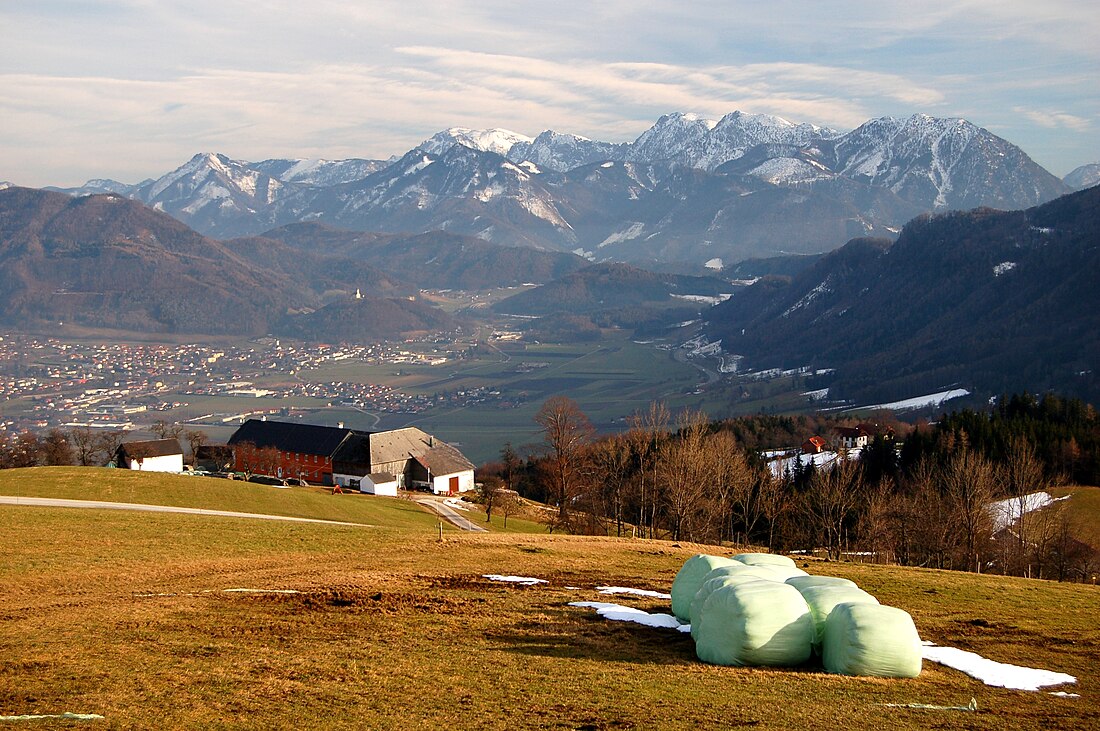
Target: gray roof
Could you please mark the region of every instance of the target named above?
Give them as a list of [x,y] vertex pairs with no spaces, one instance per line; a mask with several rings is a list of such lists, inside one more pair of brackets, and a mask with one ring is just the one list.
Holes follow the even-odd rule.
[[366,475],[374,484],[381,484],[385,483],[396,482],[397,480],[396,476],[386,472],[377,472]]
[[370,461],[372,465],[382,464],[407,460],[411,457],[424,453],[440,442],[416,427],[408,427],[400,429],[370,434],[369,444],[370,450]]
[[454,447],[436,439],[434,447],[414,457],[419,463],[429,470],[430,474],[434,476],[454,474],[474,469],[474,465]]

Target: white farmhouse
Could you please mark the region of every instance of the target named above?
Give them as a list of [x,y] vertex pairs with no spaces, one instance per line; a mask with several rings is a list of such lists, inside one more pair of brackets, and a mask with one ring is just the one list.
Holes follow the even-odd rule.
[[183,453],[178,440],[173,438],[122,443],[116,453],[116,463],[118,467],[134,470],[160,472],[183,472]]

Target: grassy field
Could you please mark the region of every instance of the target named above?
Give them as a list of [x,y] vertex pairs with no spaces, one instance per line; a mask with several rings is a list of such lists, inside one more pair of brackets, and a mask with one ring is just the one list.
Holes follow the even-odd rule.
[[[546,728],[571,729],[832,728],[1100,729],[1100,587],[845,563],[809,563],[808,571],[849,577],[885,602],[911,612],[924,639],[979,652],[989,658],[1074,674],[1073,699],[987,687],[955,671],[928,662],[918,679],[901,681],[831,676],[810,667],[791,670],[718,668],[696,662],[690,638],[672,631],[604,621],[589,610],[568,607],[570,600],[612,600],[652,611],[668,611],[664,600],[599,596],[594,587],[605,584],[667,590],[683,560],[704,547],[666,542],[516,534],[437,534],[401,510],[400,501],[376,501],[367,528],[163,514],[0,506],[4,550],[0,578],[0,714],[98,713],[106,718],[92,728]],[[25,494],[54,495],[81,488],[42,469],[1,474],[0,494],[22,487]],[[140,481],[112,487],[112,500],[186,490],[144,475]],[[976,697],[978,713],[885,708],[884,703],[964,705]],[[484,573],[532,575],[550,583],[528,588],[487,581]],[[193,491],[189,499],[226,509],[225,494]],[[316,495],[351,511],[358,499]],[[225,592],[243,588],[295,590],[297,594]],[[261,502],[295,492],[259,492]]]

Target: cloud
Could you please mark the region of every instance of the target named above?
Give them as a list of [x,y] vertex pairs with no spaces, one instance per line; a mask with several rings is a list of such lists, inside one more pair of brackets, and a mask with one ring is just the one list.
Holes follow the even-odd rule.
[[[148,0],[37,0],[33,3],[0,3],[0,26],[7,31],[0,56],[0,112],[6,140],[0,140],[1,177],[54,184],[85,173],[135,179],[161,173],[197,150],[215,148],[241,158],[320,155],[385,157],[402,152],[441,128],[503,126],[532,136],[547,127],[611,141],[631,141],[664,112],[693,111],[716,118],[736,109],[851,129],[872,116],[921,112],[967,117],[982,125],[1023,125],[1049,136],[1046,145],[1095,150],[1100,12],[1077,0],[927,0],[916,14],[907,0],[815,3],[787,0],[755,3],[701,0],[686,4],[652,0],[518,4],[511,0],[369,0],[365,2],[273,0],[262,8],[245,0],[194,0],[185,6]],[[1029,110],[1007,119],[1013,107]]]
[[1014,111],[1024,116],[1033,122],[1045,128],[1052,129],[1062,128],[1082,132],[1088,131],[1092,127],[1091,120],[1079,116],[1060,111],[1037,110],[1020,107],[1015,107]]

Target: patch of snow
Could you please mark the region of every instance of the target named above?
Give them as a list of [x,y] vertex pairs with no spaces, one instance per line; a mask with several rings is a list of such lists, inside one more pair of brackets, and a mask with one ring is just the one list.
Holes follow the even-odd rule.
[[690,632],[690,625],[684,625],[673,615],[661,613],[650,613],[634,608],[616,604],[597,602],[570,602],[569,606],[595,609],[600,616],[611,621],[623,621],[635,623],[650,627],[674,629],[683,632]]
[[457,509],[469,511],[470,507],[462,500],[458,498],[446,498],[443,502],[450,507]]
[[694,302],[712,305],[716,305],[732,296],[727,294],[716,296],[671,294],[673,298]]
[[525,161],[518,163],[519,167],[524,169],[528,172],[532,174],[542,174],[542,170],[534,163],[530,161]]
[[671,600],[671,594],[650,590],[613,586],[596,586],[597,590],[602,594],[607,594],[611,595],[618,594],[626,594]]
[[611,161],[607,161],[609,162],[605,162],[600,165],[601,168],[609,168],[614,167],[615,163]]
[[602,248],[609,245],[637,238],[644,232],[645,224],[641,222],[632,222],[630,226],[625,229],[613,233],[609,235],[601,242],[597,246],[597,248]]
[[580,256],[590,261],[595,261],[596,258],[594,253],[586,251],[582,248],[577,248],[572,251],[573,254]]
[[815,287],[784,312],[781,316],[786,318],[793,312],[811,303],[821,295],[829,293],[832,291],[829,285],[829,276],[825,280]]
[[[804,468],[812,463],[815,468],[823,468],[832,464],[840,457],[838,452],[827,450],[819,453],[805,454],[797,454],[793,456],[772,461],[767,464],[773,476],[777,478],[783,477],[788,468],[793,472],[797,460]],[[861,453],[861,448],[855,448],[847,451],[847,460],[858,460]]]
[[1017,267],[1017,262],[1006,261],[994,266],[993,271],[994,276],[998,277]]
[[487,574],[482,576],[491,581],[520,584],[527,586],[531,586],[549,582],[546,580],[535,578],[510,575]]
[[715,270],[720,270],[724,267],[722,258],[713,258],[704,263],[704,267],[708,269]]
[[1068,499],[1068,495],[1062,498],[1055,499],[1049,493],[1040,491],[1019,497],[1015,497],[993,502],[987,507],[993,519],[994,530],[998,531],[1010,527],[1020,519],[1024,514],[1044,508],[1056,502]]
[[828,397],[829,388],[825,388],[823,389],[815,390],[802,393],[802,395],[813,401],[817,401],[822,400]]
[[956,669],[990,686],[1017,690],[1036,691],[1043,687],[1072,683],[1076,683],[1076,677],[1062,673],[1001,663],[985,658],[975,653],[949,647],[941,647],[925,642],[923,650],[923,658]]
[[424,155],[419,162],[415,163],[404,171],[403,175],[410,175],[420,171],[433,164],[434,160],[427,155]]
[[1053,696],[1067,698],[1080,698],[1080,695],[1075,693],[1070,693],[1063,691],[1059,691],[1055,692],[1049,692],[1048,694]]
[[907,410],[929,407],[939,407],[949,400],[969,395],[970,391],[963,389],[950,390],[894,402],[858,407],[862,409],[872,409]]

